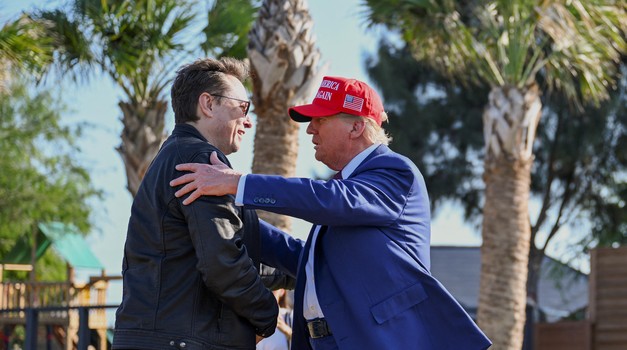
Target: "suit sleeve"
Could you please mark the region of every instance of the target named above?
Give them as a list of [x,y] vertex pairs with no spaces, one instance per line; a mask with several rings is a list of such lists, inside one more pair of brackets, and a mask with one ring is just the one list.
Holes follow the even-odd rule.
[[[188,206],[182,205],[183,198],[179,199],[179,205],[186,219],[191,237],[197,256],[197,268],[201,273],[205,285],[225,304],[229,306],[242,317],[249,320],[256,329],[258,334],[269,335],[267,330],[276,328],[276,321],[278,313],[278,307],[275,299],[271,292],[265,288],[251,260],[241,239],[243,224],[239,216],[239,209],[234,204],[232,196],[203,196]],[[208,154],[204,157],[197,157],[194,161],[208,162]]]
[[259,220],[260,224],[261,244],[261,258],[263,263],[276,268],[286,273],[291,277],[296,278],[299,259],[301,253],[303,249],[304,241],[297,239],[262,220]]
[[[384,165],[374,162],[347,179],[323,181],[304,178],[285,178],[278,176],[248,174],[243,199],[245,207],[259,209],[300,218],[316,224],[339,226],[369,225],[380,226],[390,225],[403,214],[408,199],[416,191],[422,191],[420,195],[427,196],[422,179],[421,175],[401,161]],[[423,209],[428,212],[428,207]]]

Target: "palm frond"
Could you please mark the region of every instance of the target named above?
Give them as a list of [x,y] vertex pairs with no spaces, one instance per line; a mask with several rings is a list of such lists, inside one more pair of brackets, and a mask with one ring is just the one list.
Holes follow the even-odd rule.
[[154,0],[118,1],[100,2],[99,6],[96,1],[82,0],[80,6],[83,15],[89,18],[94,33],[102,42],[101,53],[103,69],[110,75],[123,90],[130,100],[144,101],[150,99],[163,98],[163,92],[169,80],[164,81],[158,68],[162,66],[162,61],[172,56],[173,52],[184,51],[185,44],[183,35],[195,18],[192,3],[173,0]]
[[550,87],[562,90],[566,96],[580,106],[582,102],[591,102],[597,105],[608,96],[608,91],[614,85],[621,54],[627,52],[627,45],[625,40],[627,17],[624,10],[617,7],[595,2],[584,2],[575,0],[566,2],[549,2],[546,7],[540,9],[539,28],[550,38],[550,49],[547,55],[547,63],[545,67],[546,80]]
[[4,25],[0,31],[0,62],[7,63],[17,69],[25,69],[33,73],[38,80],[47,69],[52,62],[53,54],[53,49],[52,40],[45,35],[45,30],[40,23],[32,20],[27,15],[23,15],[18,19]]
[[365,4],[370,9],[363,12],[370,24],[382,24],[401,33],[402,37],[410,46],[415,57],[431,65],[454,80],[473,83],[483,82],[493,86],[511,85],[522,88],[536,81],[540,73],[551,89],[560,90],[577,105],[586,102],[598,103],[607,97],[607,90],[614,85],[617,67],[621,55],[627,51],[625,40],[627,21],[624,3],[612,0],[583,1],[579,0],[504,0],[464,2],[428,0],[365,0]]
[[69,18],[65,12],[58,9],[50,11],[41,11],[32,15],[33,19],[45,27],[45,32],[52,42],[55,50],[55,65],[61,76],[69,75],[75,82],[80,77],[86,77],[93,73],[93,68],[96,63],[94,54],[90,46],[90,42],[87,38],[80,24],[76,21]]
[[206,53],[216,57],[228,56],[242,59],[247,56],[248,33],[252,26],[254,17],[259,8],[259,1],[251,0],[232,0],[230,1],[215,1],[208,12],[208,20],[207,24],[202,31],[205,36],[205,40],[201,45],[201,49]]

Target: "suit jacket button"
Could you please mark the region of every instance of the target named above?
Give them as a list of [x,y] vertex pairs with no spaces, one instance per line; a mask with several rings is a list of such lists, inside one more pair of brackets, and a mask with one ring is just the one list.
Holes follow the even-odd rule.
[[170,346],[175,346],[175,343],[172,339],[169,343]]
[[270,201],[271,204],[275,204],[276,202],[276,201],[273,197]]
[[179,347],[181,348],[185,348],[186,347],[186,343],[184,342],[180,342]]

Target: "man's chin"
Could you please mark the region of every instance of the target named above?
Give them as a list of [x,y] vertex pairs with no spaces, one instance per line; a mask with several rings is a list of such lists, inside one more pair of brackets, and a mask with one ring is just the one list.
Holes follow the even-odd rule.
[[229,154],[234,153],[239,151],[240,147],[240,145],[236,144],[237,145],[232,145],[232,146],[229,153],[224,153],[228,155]]
[[315,154],[315,159],[320,162],[328,166],[326,161],[325,163],[325,159],[326,160],[323,155],[322,155],[317,152]]

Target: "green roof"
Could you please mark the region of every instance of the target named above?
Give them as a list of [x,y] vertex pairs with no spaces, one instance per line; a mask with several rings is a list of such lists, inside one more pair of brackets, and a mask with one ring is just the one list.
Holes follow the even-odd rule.
[[[49,222],[47,223],[39,223],[37,235],[36,259],[40,258],[50,246],[72,267],[103,269],[104,267],[93,253],[84,238],[74,225],[57,222]],[[29,237],[23,236],[3,259],[2,263],[21,264],[30,264],[31,256],[31,247]]]

